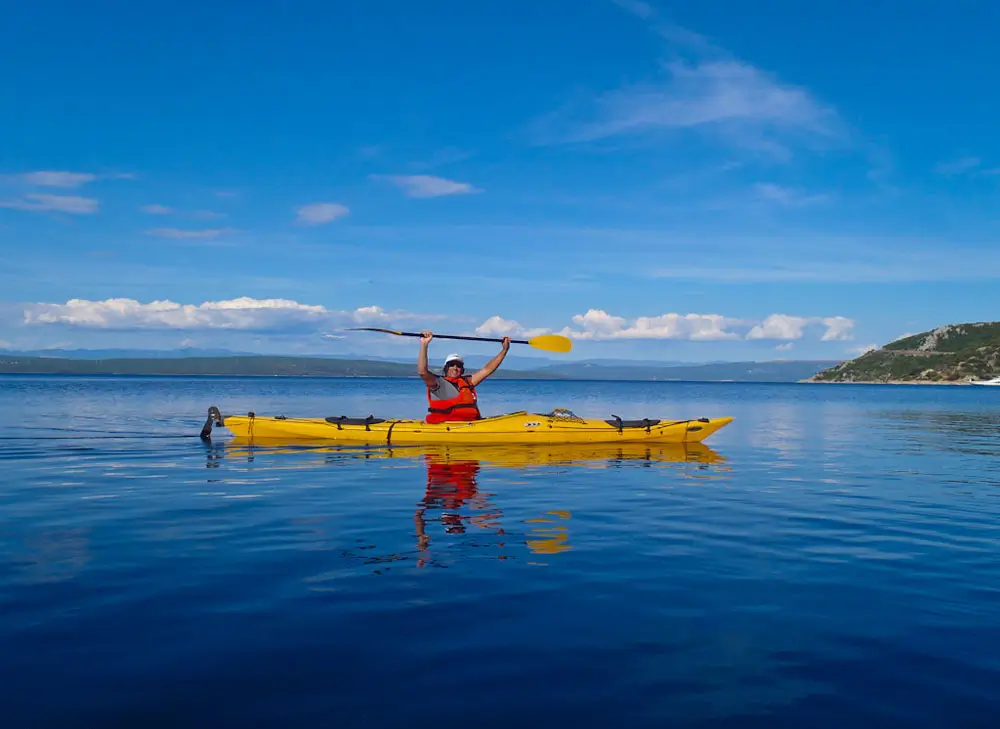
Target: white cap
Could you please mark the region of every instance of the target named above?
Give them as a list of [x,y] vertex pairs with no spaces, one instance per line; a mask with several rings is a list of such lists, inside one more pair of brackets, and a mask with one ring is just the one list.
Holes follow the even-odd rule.
[[451,353],[445,358],[444,362],[444,366],[447,367],[448,363],[454,361],[458,361],[464,365],[464,361],[459,353]]

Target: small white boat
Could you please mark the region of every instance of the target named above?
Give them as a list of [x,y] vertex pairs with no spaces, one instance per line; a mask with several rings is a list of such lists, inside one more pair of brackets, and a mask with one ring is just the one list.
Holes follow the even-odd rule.
[[972,385],[987,386],[1000,386],[1000,377],[998,377],[988,380],[975,381],[971,381],[968,383]]

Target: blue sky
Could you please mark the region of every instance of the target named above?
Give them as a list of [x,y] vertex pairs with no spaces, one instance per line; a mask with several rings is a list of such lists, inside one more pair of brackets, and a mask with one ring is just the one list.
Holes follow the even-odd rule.
[[[284,353],[415,353],[414,340],[344,333],[348,325],[376,325],[454,333],[567,333],[577,343],[571,356],[678,360],[847,358],[864,348],[947,323],[997,319],[1000,266],[1000,81],[999,6],[993,3],[837,4],[712,2],[647,3],[636,0],[291,3],[176,2],[155,10],[137,3],[35,1],[10,7],[0,28],[0,247],[0,347],[200,347]],[[464,352],[489,353],[495,344],[463,347]]]

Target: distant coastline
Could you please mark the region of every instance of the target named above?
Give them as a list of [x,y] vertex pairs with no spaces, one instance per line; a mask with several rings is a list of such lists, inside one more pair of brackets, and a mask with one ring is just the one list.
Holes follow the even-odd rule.
[[[190,357],[71,358],[0,354],[0,374],[18,374],[212,376],[379,378],[417,378],[415,364],[378,360],[325,358],[319,357],[278,357],[265,355]],[[587,381],[649,381],[773,382],[795,383],[811,376],[830,365],[829,361],[776,360],[761,362],[723,362],[683,365],[661,365],[646,362],[614,365],[595,364],[591,362],[569,362],[526,369],[500,368],[494,375],[495,379],[564,380]]]
[[944,381],[922,380],[906,380],[870,381],[824,380],[806,379],[799,381],[802,384],[829,385],[903,385],[926,386],[973,386],[974,383],[967,381]]

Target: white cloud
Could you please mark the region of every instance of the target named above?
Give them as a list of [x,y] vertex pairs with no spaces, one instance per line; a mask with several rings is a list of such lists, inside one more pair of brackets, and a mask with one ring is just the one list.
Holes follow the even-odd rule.
[[97,179],[97,175],[90,173],[82,173],[63,171],[36,171],[23,174],[22,179],[29,184],[37,186],[42,186],[64,188],[75,188]]
[[583,327],[585,331],[595,335],[611,335],[624,329],[627,324],[627,320],[622,317],[611,315],[603,310],[589,309],[584,315],[574,315],[571,320],[579,326]]
[[95,199],[76,196],[70,196],[35,193],[27,193],[19,200],[0,201],[0,207],[15,209],[33,212],[61,212],[69,214],[92,214],[97,212],[99,208],[99,201]]
[[100,301],[73,299],[63,304],[35,304],[25,309],[25,324],[62,324],[87,328],[111,328],[118,329],[149,328],[199,329],[203,328],[246,329],[269,328],[310,319],[324,318],[329,314],[324,307],[305,305],[282,299],[256,300],[245,296],[237,299],[202,303],[198,305],[185,305],[166,300],[154,301],[146,304],[130,299],[119,298]]
[[794,345],[792,342],[787,342],[776,346],[775,349],[781,351],[787,351],[793,349]]
[[746,336],[747,339],[775,339],[792,340],[801,338],[805,328],[810,322],[809,318],[777,314],[772,314],[759,324],[753,327]]
[[394,317],[380,307],[372,305],[359,307],[353,311],[353,319],[359,323],[367,324],[386,323]]
[[133,299],[117,298],[98,301],[71,299],[64,304],[40,303],[26,305],[23,312],[25,325],[61,325],[80,328],[133,330],[142,329],[170,329],[183,330],[216,329],[270,331],[311,329],[315,330],[377,323],[390,326],[395,321],[436,318],[407,312],[387,312],[376,306],[368,306],[349,311],[329,309],[321,305],[311,305],[285,299],[258,300],[250,297],[241,297],[230,300],[208,301],[199,304],[183,304],[167,300],[160,300],[143,303]]
[[408,197],[417,198],[429,198],[465,194],[475,194],[483,191],[469,184],[428,175],[372,175],[372,179],[384,179],[402,189]]
[[[579,340],[638,339],[660,340],[721,341],[769,339],[780,340],[797,340],[803,338],[808,327],[826,325],[823,341],[847,339],[854,322],[844,317],[800,317],[774,313],[761,321],[752,321],[715,314],[687,314],[669,313],[657,316],[641,316],[631,320],[610,314],[602,309],[590,309],[586,313],[573,316],[571,324],[557,333]],[[493,317],[476,330],[481,333],[514,334],[522,331],[516,323]],[[777,348],[791,349],[790,342]]]
[[172,208],[158,204],[150,204],[141,207],[140,210],[145,213],[153,215],[165,215],[170,214],[174,211]]
[[867,345],[848,349],[847,352],[855,355],[860,356],[869,352],[878,350],[880,348],[875,344],[871,344]]
[[300,206],[296,211],[296,223],[306,225],[316,225],[327,224],[337,219],[349,215],[349,208],[341,204],[329,202],[317,202]]
[[680,339],[700,341],[725,340],[737,339],[738,335],[726,330],[726,326],[740,321],[713,314],[689,314],[683,315],[672,313],[650,317],[639,317],[630,322],[625,318],[608,314],[605,310],[591,309],[584,314],[571,317],[578,329],[567,327],[559,333],[572,338],[583,340],[624,339]]
[[146,234],[158,237],[181,240],[184,239],[197,239],[212,240],[228,234],[235,231],[231,228],[204,229],[198,230],[190,230],[174,228],[157,228],[146,231]]
[[208,210],[196,210],[190,215],[194,218],[201,220],[214,220],[223,218],[227,216],[227,214]]
[[853,338],[852,331],[855,323],[853,320],[840,316],[823,318],[821,322],[829,328],[822,337],[822,341],[834,341],[849,340]]
[[820,318],[814,317],[804,317],[781,314],[772,314],[755,326],[747,333],[746,338],[752,340],[760,339],[797,340],[803,338],[806,327],[819,324],[825,325],[827,328],[820,341],[832,341],[850,339],[855,322],[845,317],[840,316]]
[[498,337],[509,336],[513,338],[525,338],[529,339],[542,334],[549,333],[550,329],[540,328],[525,328],[516,321],[511,320],[507,320],[495,314],[476,328],[475,333],[482,336],[489,336]]

